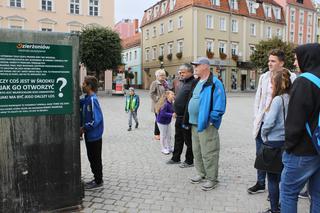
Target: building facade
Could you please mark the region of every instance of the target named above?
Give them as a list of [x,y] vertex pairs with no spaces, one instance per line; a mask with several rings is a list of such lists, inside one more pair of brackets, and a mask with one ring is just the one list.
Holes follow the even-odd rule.
[[80,32],[83,27],[92,25],[106,27],[106,26],[113,27],[114,23],[114,0],[102,1],[104,0],[0,0],[0,28],[6,28],[28,30],[62,32],[68,32],[75,33]]
[[267,0],[262,3],[257,3],[251,0],[242,1],[232,0],[191,0],[187,1],[181,0],[162,0],[145,11],[141,26],[142,34],[142,63],[144,87],[148,88],[151,82],[155,79],[154,72],[162,65],[172,75],[176,74],[178,66],[184,63],[189,63],[197,58],[201,56],[206,56],[210,59],[211,65],[211,69],[222,81],[227,91],[238,91],[255,90],[257,79],[257,71],[251,68],[249,60],[250,55],[254,50],[256,45],[260,40],[267,39],[277,36],[283,39],[285,27],[284,15],[280,5],[271,0]]
[[132,20],[128,19],[124,19],[116,24],[114,28],[115,31],[118,32],[121,39],[126,39],[126,38],[134,36],[137,32],[138,34],[139,27],[139,23],[138,19],[134,19]]
[[316,41],[317,17],[316,9],[313,4],[312,0],[274,0],[284,8],[286,23],[287,23],[286,28],[286,40],[295,44],[299,45],[307,43],[311,43]]
[[317,3],[316,6],[317,13],[316,26],[317,26],[316,29],[316,42],[319,43],[320,43],[320,3]]
[[124,65],[125,63],[125,70],[126,70],[133,73],[134,77],[129,84],[137,88],[141,88],[142,86],[142,79],[141,50],[141,35],[140,33],[136,33],[135,35],[130,37],[123,40],[122,41],[122,45],[123,49],[122,54],[122,61]]

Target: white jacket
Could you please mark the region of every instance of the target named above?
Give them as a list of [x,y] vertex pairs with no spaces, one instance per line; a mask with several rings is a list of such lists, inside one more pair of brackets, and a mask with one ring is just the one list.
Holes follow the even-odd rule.
[[[258,86],[255,97],[254,108],[254,116],[253,131],[253,135],[254,139],[256,138],[258,134],[264,117],[265,111],[265,110],[268,106],[271,103],[266,103],[267,99],[268,99],[267,95],[268,87],[268,82],[271,77],[271,73],[272,72],[268,71],[267,72],[261,75],[259,81]],[[290,77],[292,83],[296,78],[296,74],[291,72],[290,71],[291,76]],[[269,100],[271,100],[271,97],[269,97]]]

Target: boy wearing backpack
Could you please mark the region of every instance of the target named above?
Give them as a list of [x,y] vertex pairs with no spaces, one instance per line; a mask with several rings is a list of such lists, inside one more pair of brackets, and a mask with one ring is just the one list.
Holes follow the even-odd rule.
[[[320,90],[320,86],[315,83],[320,80],[320,44],[314,43],[312,44],[307,44],[297,47],[295,51],[296,55],[295,65],[300,68],[303,75],[296,79],[293,85],[290,102],[288,108],[288,113],[285,126],[285,151],[283,155],[283,160],[284,168],[282,172],[280,189],[281,209],[282,213],[297,213],[297,202],[299,193],[307,181],[309,181],[309,191],[311,198],[310,213],[320,213],[320,153],[317,152],[316,146],[308,132],[307,123],[310,127],[310,134],[314,135],[319,129]],[[314,76],[310,77],[304,75]]]

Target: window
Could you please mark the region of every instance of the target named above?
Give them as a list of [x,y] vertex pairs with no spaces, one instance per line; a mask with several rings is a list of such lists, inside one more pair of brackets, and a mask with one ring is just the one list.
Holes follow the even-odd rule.
[[148,30],[147,28],[146,33],[145,39],[148,40],[149,38],[149,28]]
[[173,20],[169,20],[168,27],[168,32],[174,31],[173,30]]
[[276,31],[276,36],[279,38],[281,38],[282,34],[281,31],[282,30],[278,28]]
[[256,14],[256,4],[258,4],[252,1],[248,1],[249,13],[252,14]]
[[10,25],[10,29],[23,29],[23,27],[21,26],[14,25]]
[[164,44],[162,44],[161,46],[160,44],[159,52],[159,56],[163,56],[164,54]]
[[236,43],[231,43],[231,54],[234,55],[238,55],[238,44]]
[[265,16],[268,18],[272,18],[271,7],[267,5],[265,5],[264,8]]
[[299,18],[299,22],[300,24],[304,24],[304,12],[302,9],[300,12]]
[[22,4],[23,3],[22,0],[10,0],[10,7],[17,7],[22,8],[23,7]]
[[211,0],[212,4],[216,6],[220,6],[220,0]]
[[159,34],[162,35],[164,34],[164,24],[162,22],[160,25],[160,30]]
[[149,20],[151,16],[152,12],[152,10],[148,10],[147,16],[147,20]]
[[179,16],[178,19],[178,28],[183,28],[183,16]]
[[154,14],[153,12],[154,18],[157,17],[159,9],[159,6],[155,6],[154,9]]
[[253,23],[251,23],[250,26],[250,35],[252,36],[256,36],[256,25]]
[[70,13],[73,14],[80,14],[80,0],[70,0]]
[[213,52],[214,45],[214,41],[211,39],[207,39],[206,42],[206,50],[210,52]]
[[138,59],[137,58],[137,50],[135,50],[134,53],[134,60]]
[[156,37],[156,26],[154,26],[153,29],[153,36],[151,37]]
[[238,1],[236,0],[230,0],[229,4],[230,4],[231,9],[236,10],[238,10]]
[[132,52],[129,52],[129,61],[133,60],[132,59]]
[[281,18],[281,9],[277,7],[275,7],[274,10],[275,18],[278,20],[282,19]]
[[173,52],[173,42],[169,42],[171,43],[168,43],[168,54],[172,54]]
[[182,53],[183,51],[183,42],[185,41],[181,40],[178,40],[177,43],[177,53]]
[[89,15],[92,16],[99,16],[99,0],[89,0]]
[[147,49],[146,50],[145,60],[148,61],[149,59],[150,52],[149,48]]
[[303,34],[300,32],[298,35],[298,43],[300,46],[303,42]]
[[249,45],[249,54],[252,55],[255,51],[256,50],[255,45]]
[[312,24],[312,14],[308,14],[308,17],[307,22],[310,27]]
[[52,0],[41,0],[41,9],[45,11],[52,11]]
[[170,0],[170,8],[169,8],[171,12],[174,8],[176,0]]
[[226,31],[226,19],[224,17],[220,17],[220,30],[222,31]]
[[209,29],[213,29],[213,16],[211,15],[207,15],[206,18],[206,28]]
[[272,37],[272,31],[271,27],[267,27],[266,32],[266,37],[269,39],[273,38]]
[[238,31],[238,21],[234,19],[232,19],[231,22],[231,31],[235,33],[239,32]]
[[297,3],[303,4],[303,0],[297,0]]
[[293,24],[295,21],[295,9],[291,9],[290,12],[290,20]]
[[290,42],[294,42],[294,32],[291,31],[290,34],[290,39],[289,37]]
[[226,43],[221,41],[219,43],[219,53],[226,53]]
[[156,50],[157,52],[156,47],[153,47],[152,55],[152,59],[155,60],[156,58]]
[[294,31],[294,24],[292,22],[290,25],[290,31]]
[[307,36],[307,43],[311,43],[311,35],[309,33]]
[[53,31],[52,28],[41,28],[41,31],[48,32],[52,32]]

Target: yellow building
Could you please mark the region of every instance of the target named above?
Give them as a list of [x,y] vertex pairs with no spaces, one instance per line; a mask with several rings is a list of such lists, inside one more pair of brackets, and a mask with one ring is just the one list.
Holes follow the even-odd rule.
[[5,28],[30,30],[61,32],[77,32],[81,31],[81,28],[89,25],[94,25],[106,27],[106,26],[113,27],[114,23],[114,0],[110,0],[106,1],[102,0],[0,0],[0,29]]
[[[184,63],[189,63],[197,58],[201,56],[209,56],[211,63],[211,69],[217,74],[224,84],[227,91],[234,91],[255,90],[257,79],[257,71],[252,69],[250,62],[250,55],[259,41],[277,36],[284,39],[284,31],[285,27],[284,16],[282,9],[279,5],[272,0],[264,1],[261,3],[251,0],[238,1],[234,0],[162,0],[146,10],[141,24],[142,36],[142,59],[144,78],[144,87],[148,88],[151,81],[155,80],[154,73],[162,65],[172,75],[176,74],[178,66]],[[159,59],[163,58],[163,62]]]

